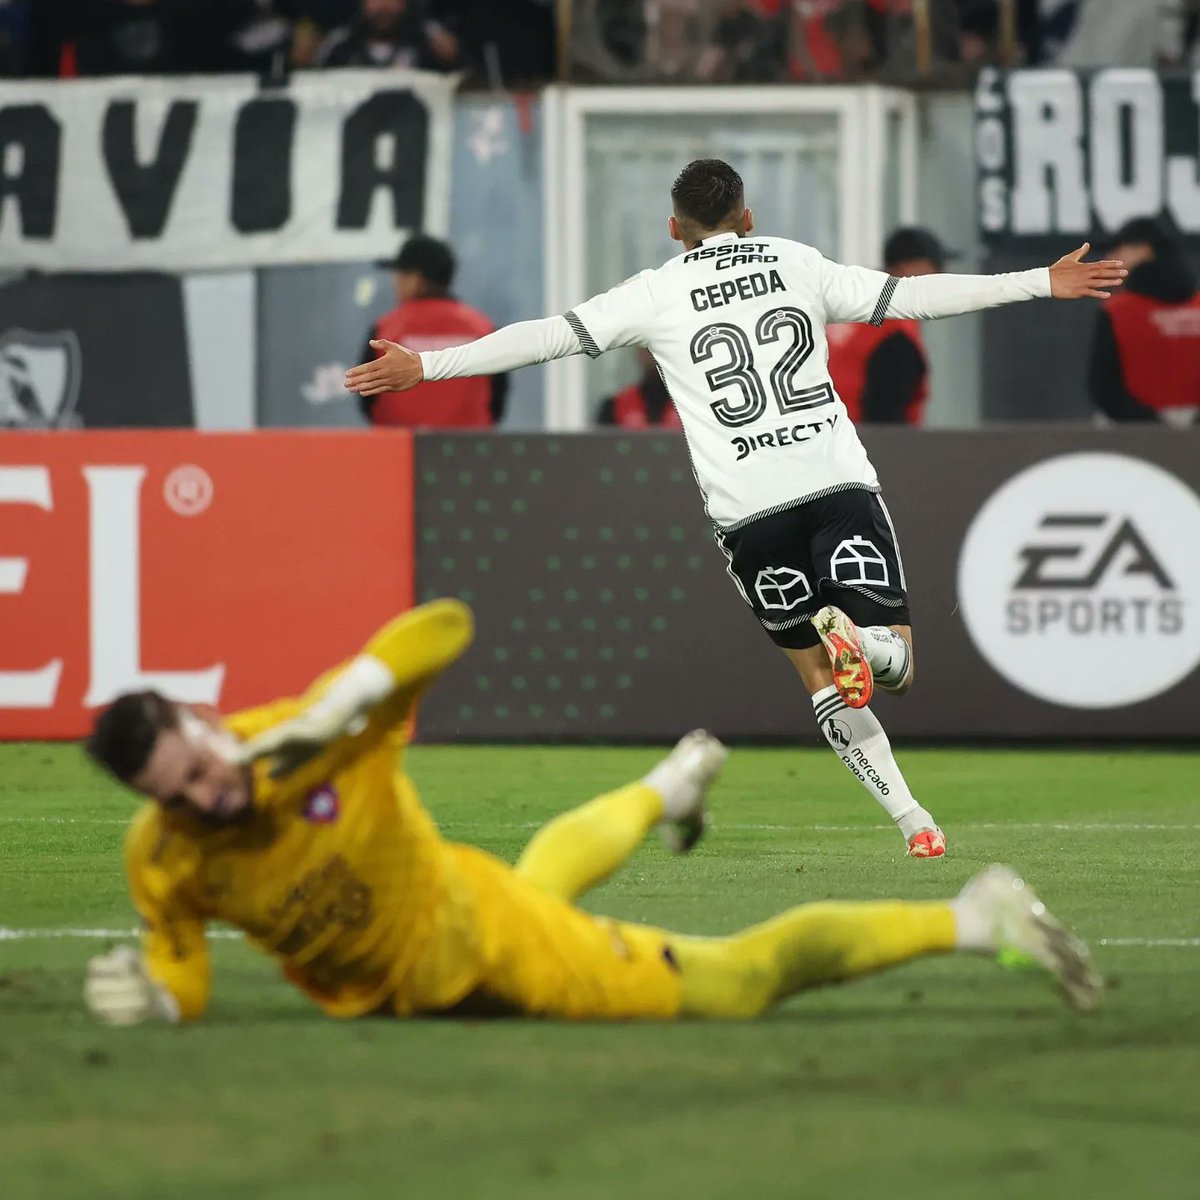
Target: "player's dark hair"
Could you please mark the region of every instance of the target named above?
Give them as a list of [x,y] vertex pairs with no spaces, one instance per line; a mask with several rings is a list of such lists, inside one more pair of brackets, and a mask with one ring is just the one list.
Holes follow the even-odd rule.
[[718,159],[699,159],[689,163],[680,171],[671,189],[672,200],[677,219],[690,223],[697,231],[707,231],[734,225],[745,207],[743,182],[737,171],[727,163]]
[[92,733],[85,743],[85,750],[89,757],[123,783],[128,783],[146,767],[160,733],[179,728],[179,713],[176,705],[155,691],[148,690],[123,694],[98,716]]

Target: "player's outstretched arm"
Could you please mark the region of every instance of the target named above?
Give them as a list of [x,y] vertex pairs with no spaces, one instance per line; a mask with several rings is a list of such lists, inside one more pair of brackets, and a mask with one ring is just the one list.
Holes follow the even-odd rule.
[[363,396],[409,389],[422,382],[499,373],[583,353],[593,358],[614,347],[645,345],[655,318],[655,306],[646,277],[653,272],[644,272],[580,304],[564,315],[509,325],[475,341],[447,349],[417,353],[395,343],[375,340],[369,344],[381,357],[351,369],[346,376],[346,388]]
[[158,858],[161,830],[147,809],[133,821],[125,841],[124,859],[131,895],[143,925],[141,952],[126,944],[89,960],[84,987],[85,1004],[96,1018],[110,1025],[132,1025],[154,1020],[174,1023],[198,1018],[206,1011],[211,991],[211,964],[205,932],[205,921],[188,901],[189,879]]
[[464,652],[474,636],[471,609],[457,600],[439,600],[418,607],[392,620],[375,634],[356,658],[317,681],[302,700],[297,714],[243,743],[238,752],[238,761],[245,764],[268,758],[274,759],[272,776],[279,777],[290,773],[341,737],[361,733],[373,719],[383,728],[405,718],[414,698]]
[[1086,263],[1082,261],[1091,247],[1085,243],[1049,267],[1014,273],[975,276],[945,274],[909,277],[897,280],[888,308],[888,316],[921,319],[933,319],[996,307],[1033,298],[1077,299],[1084,298],[1107,299],[1111,289],[1121,285],[1127,273],[1122,263],[1114,260]]
[[889,318],[928,320],[948,317],[1037,298],[1075,299],[1090,298],[1106,299],[1123,282],[1127,272],[1122,262],[1113,259],[1090,263],[1082,262],[1091,247],[1086,243],[1049,267],[1009,273],[988,275],[936,274],[899,278],[876,271],[826,262],[824,286],[828,320],[869,322],[877,325]]
[[373,339],[369,346],[381,355],[373,361],[352,368],[346,375],[346,388],[365,397],[387,392],[403,392],[423,382],[471,376],[500,374],[522,367],[582,353],[581,343],[564,316],[512,324],[465,345],[440,350],[417,353],[393,342]]

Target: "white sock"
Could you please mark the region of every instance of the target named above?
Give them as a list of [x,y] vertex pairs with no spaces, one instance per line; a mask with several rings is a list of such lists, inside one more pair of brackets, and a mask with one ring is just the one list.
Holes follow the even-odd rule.
[[897,824],[906,839],[923,829],[937,828],[933,818],[913,797],[894,758],[887,735],[869,707],[854,709],[847,706],[833,685],[813,695],[812,701],[817,721],[830,746]]
[[864,651],[874,679],[885,688],[901,686],[908,674],[911,662],[911,650],[902,636],[886,626],[858,627]]

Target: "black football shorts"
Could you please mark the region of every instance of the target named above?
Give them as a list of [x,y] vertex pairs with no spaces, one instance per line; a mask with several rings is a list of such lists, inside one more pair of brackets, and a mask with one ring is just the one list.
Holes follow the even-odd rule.
[[728,571],[769,636],[780,647],[801,649],[817,645],[820,639],[809,621],[825,604],[837,605],[859,626],[910,624],[905,575],[892,522],[880,495],[862,488],[848,488],[756,519],[732,531],[717,533],[717,541],[728,561]]

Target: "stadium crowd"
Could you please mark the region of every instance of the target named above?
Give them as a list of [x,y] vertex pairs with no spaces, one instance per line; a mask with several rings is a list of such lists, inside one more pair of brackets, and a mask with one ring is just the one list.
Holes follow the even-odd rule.
[[576,60],[598,78],[669,78],[702,82],[765,82],[876,79],[906,82],[918,77],[958,81],[985,64],[1036,66],[1059,62],[1079,66],[1115,63],[1146,66],[1189,61],[1196,47],[1200,10],[1198,0],[1027,0],[576,0],[573,46]]
[[[1148,66],[1200,62],[1200,0],[778,0],[573,0],[570,12],[571,73],[575,79],[743,82],[899,77],[920,61],[919,34],[932,72],[999,63],[1084,67],[1117,61]],[[551,79],[562,70],[555,19],[567,10],[552,0],[86,0],[0,0],[0,75],[44,77],[253,71],[277,78],[296,68],[389,66],[460,72],[477,83],[514,88]],[[1109,421],[1198,422],[1200,408],[1190,403],[1200,380],[1200,293],[1190,259],[1175,233],[1148,216],[1128,224],[1113,244],[1134,270],[1124,294],[1102,307],[1087,368],[1091,407]],[[930,367],[918,322],[889,321],[878,327],[832,326],[830,372],[855,422],[920,424],[930,386]],[[369,334],[413,344],[455,344],[491,330],[491,320],[452,293],[455,248],[423,237],[404,249],[394,264],[397,305]],[[495,427],[506,412],[506,380],[434,382],[408,397],[387,396],[362,403],[363,417],[375,425]],[[631,429],[678,427],[678,419],[652,358],[641,351],[633,381],[597,406],[596,422]],[[927,229],[892,230],[882,260],[894,276],[941,272],[948,252]]]
[[389,0],[87,0],[0,0],[0,72],[11,75],[51,76],[198,73],[252,71],[278,75],[293,67],[405,66],[436,70],[461,70],[484,79],[508,84],[549,79],[554,72],[553,0]]
[[[1121,5],[1083,0],[807,0],[574,0],[570,8],[570,70],[584,78],[764,82],[904,77],[965,72],[984,64],[1155,65],[1192,61],[1200,32],[1200,0],[1122,0]],[[297,67],[392,65],[463,71],[472,80],[503,87],[546,81],[568,67],[556,62],[556,0],[87,0],[0,0],[0,74],[37,76],[252,71],[275,74]]]

